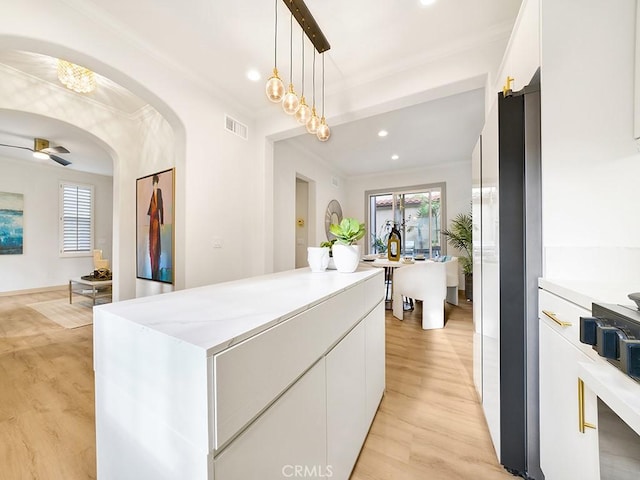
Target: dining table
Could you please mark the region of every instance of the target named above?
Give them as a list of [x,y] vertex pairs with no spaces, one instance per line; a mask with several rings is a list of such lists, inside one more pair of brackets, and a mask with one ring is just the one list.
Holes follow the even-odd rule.
[[385,287],[385,307],[388,311],[392,309],[393,288],[393,274],[396,268],[399,268],[404,266],[413,264],[414,260],[410,261],[403,260],[393,261],[386,258],[376,258],[372,260],[367,260],[366,257],[361,261],[365,264],[378,268],[384,268],[385,274],[384,273]]

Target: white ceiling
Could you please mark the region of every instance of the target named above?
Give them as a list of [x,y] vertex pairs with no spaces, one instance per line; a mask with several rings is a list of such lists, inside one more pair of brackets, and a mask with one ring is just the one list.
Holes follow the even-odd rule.
[[[80,10],[119,30],[122,37],[139,45],[174,69],[221,93],[257,116],[273,115],[273,107],[264,96],[264,84],[273,66],[274,0],[246,0],[235,2],[204,0],[109,0],[65,0]],[[400,71],[408,71],[433,60],[508,36],[522,0],[440,0],[428,7],[421,7],[419,0],[305,0],[332,47],[326,56],[326,98],[343,94],[346,89],[383,78]],[[441,163],[468,157],[482,122],[483,98],[480,90],[456,95],[332,128],[332,138],[326,143],[314,142],[311,136],[290,140],[314,154],[331,161],[345,174],[352,175],[399,168],[411,168],[429,162]],[[0,63],[55,83],[55,72],[38,56],[0,50]],[[130,114],[144,104],[104,78],[104,84],[92,98]],[[282,1],[278,0],[278,65],[283,78],[288,77],[289,35],[289,14]],[[299,90],[301,32],[294,22],[294,82]],[[28,132],[11,130],[4,114],[0,114],[0,132],[24,136]],[[248,81],[245,73],[253,67],[264,75],[258,83]],[[381,127],[391,132],[384,141],[371,135]],[[67,147],[74,153],[80,149],[69,138]],[[392,152],[401,156],[394,164],[389,159]],[[307,99],[311,96],[311,80],[307,78]],[[312,48],[305,49],[307,62],[311,59]],[[30,129],[28,137],[37,135]]]

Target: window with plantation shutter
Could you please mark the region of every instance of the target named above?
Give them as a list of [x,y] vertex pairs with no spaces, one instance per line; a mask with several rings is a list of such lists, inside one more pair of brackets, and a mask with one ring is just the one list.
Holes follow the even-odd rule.
[[60,182],[60,252],[62,256],[91,255],[93,250],[93,185],[83,185]]

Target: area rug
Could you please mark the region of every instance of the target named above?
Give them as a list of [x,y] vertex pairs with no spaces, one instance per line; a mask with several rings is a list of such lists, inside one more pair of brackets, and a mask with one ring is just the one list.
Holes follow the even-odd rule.
[[70,304],[68,298],[52,300],[30,304],[26,305],[54,322],[65,328],[70,329],[92,324],[93,318],[93,311],[91,301],[74,299],[74,303]]

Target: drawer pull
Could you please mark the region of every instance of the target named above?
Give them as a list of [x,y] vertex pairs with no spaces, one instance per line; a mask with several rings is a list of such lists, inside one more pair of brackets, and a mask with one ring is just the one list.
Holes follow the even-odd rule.
[[543,309],[543,313],[549,318],[560,326],[563,327],[567,327],[572,326],[572,322],[566,322],[559,319],[557,317],[555,313],[544,310]]
[[585,433],[586,428],[596,429],[595,425],[585,421],[584,395],[584,383],[582,379],[578,377],[578,411],[579,429],[580,433]]

